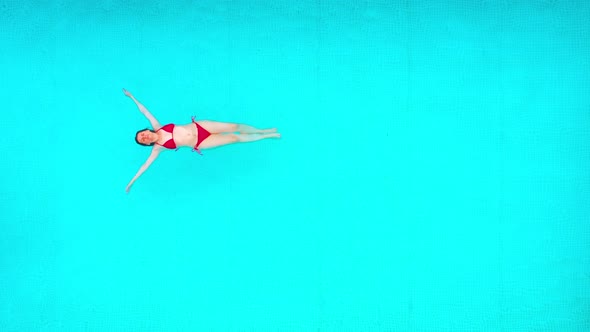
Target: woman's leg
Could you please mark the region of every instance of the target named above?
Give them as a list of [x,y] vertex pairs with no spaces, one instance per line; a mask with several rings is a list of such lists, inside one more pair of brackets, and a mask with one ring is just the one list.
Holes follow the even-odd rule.
[[238,124],[237,132],[244,134],[264,133],[274,133],[277,131],[276,128],[264,129],[258,129],[254,127],[248,125],[242,124]]
[[229,133],[238,132],[243,134],[264,133],[272,133],[276,132],[276,128],[264,129],[259,129],[248,125],[235,123],[220,122],[207,120],[197,121],[198,124],[211,133]]
[[201,143],[198,147],[200,149],[204,149],[213,148],[221,146],[235,143],[239,143],[252,142],[264,139],[271,138],[280,138],[280,133],[244,134],[219,134],[215,133],[217,134],[212,134],[203,141]]

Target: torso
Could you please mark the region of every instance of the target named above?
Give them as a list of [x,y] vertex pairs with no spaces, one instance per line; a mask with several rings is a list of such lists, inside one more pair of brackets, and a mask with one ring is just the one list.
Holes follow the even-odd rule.
[[173,140],[176,144],[176,148],[185,146],[192,147],[196,144],[197,140],[197,130],[194,124],[190,124],[182,125],[175,125],[172,134],[162,129],[157,131],[159,138],[157,142],[158,145],[162,145],[169,140],[173,138]]

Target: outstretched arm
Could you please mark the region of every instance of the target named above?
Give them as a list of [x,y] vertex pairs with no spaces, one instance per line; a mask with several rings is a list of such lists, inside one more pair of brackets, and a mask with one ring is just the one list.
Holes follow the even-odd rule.
[[130,189],[133,184],[148,168],[158,156],[160,152],[160,148],[156,146],[154,146],[150,155],[146,161],[140,168],[139,170],[129,183],[126,188],[126,192],[129,192]]
[[123,89],[124,94],[133,100],[141,112],[150,122],[154,130],[158,130],[161,126],[160,124],[155,118],[147,109],[144,105],[143,105],[137,100],[135,98],[130,92],[125,89]]

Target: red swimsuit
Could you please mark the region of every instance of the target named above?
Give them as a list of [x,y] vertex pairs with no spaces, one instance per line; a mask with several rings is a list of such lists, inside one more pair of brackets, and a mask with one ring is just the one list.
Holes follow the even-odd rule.
[[[197,152],[202,155],[198,147],[205,139],[211,135],[210,133],[196,122],[195,123],[194,116],[191,119],[194,124],[196,125],[197,129],[197,142],[193,150]],[[174,140],[173,135],[172,138],[165,142],[162,146],[168,149],[174,149],[178,150],[177,146]],[[175,126],[175,125],[171,123],[163,126],[157,130],[163,129],[163,130],[172,134]]]

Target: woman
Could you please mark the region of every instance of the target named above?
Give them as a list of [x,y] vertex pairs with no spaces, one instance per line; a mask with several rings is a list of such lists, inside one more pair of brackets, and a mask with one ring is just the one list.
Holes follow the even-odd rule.
[[126,188],[127,193],[133,184],[148,168],[158,156],[161,151],[167,150],[176,150],[181,147],[193,147],[193,151],[196,151],[200,153],[200,149],[208,149],[239,142],[251,142],[269,138],[280,138],[280,134],[276,132],[276,128],[266,129],[262,130],[243,124],[217,122],[205,120],[203,121],[196,121],[192,116],[192,123],[183,125],[167,124],[162,126],[146,108],[127,90],[123,89],[124,94],[133,100],[141,112],[150,122],[153,130],[147,129],[139,130],[136,134],[135,139],[138,144],[146,146],[152,146],[152,151],[146,162],[142,165],[137,173],[129,183]]

